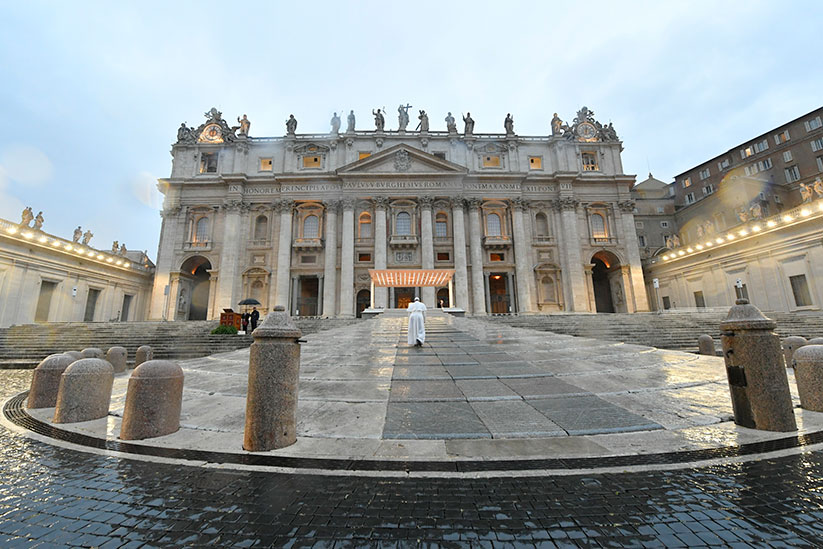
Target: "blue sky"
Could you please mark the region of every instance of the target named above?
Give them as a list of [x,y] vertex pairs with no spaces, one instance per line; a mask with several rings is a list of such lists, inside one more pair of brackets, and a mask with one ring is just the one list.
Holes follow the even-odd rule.
[[288,114],[298,117],[298,132],[327,132],[332,111],[356,110],[359,128],[369,128],[371,108],[388,107],[387,128],[396,128],[395,105],[407,102],[430,113],[433,129],[441,129],[446,112],[471,112],[478,132],[502,132],[503,117],[511,111],[518,135],[547,135],[553,111],[568,121],[586,104],[603,124],[611,120],[624,143],[624,170],[643,180],[650,169],[659,180],[670,181],[673,176],[758,134],[820,106],[823,86],[820,40],[822,2],[467,2],[244,2],[230,7],[228,2],[25,2],[0,3],[0,113],[4,129],[0,134],[0,217],[17,221],[24,205],[45,213],[45,231],[69,238],[77,224],[95,233],[92,245],[105,250],[116,239],[155,258],[160,227],[160,197],[153,184],[170,173],[170,146],[182,121],[197,127],[210,107],[215,106],[230,120],[247,112],[253,136],[283,135]]

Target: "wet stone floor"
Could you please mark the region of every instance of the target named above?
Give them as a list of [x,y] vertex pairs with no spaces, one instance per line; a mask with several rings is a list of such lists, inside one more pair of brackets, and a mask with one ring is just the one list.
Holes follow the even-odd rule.
[[[105,457],[47,445],[0,427],[0,547],[403,547],[690,547],[713,546],[746,547],[819,547],[823,538],[823,454],[816,452],[783,458],[674,471],[492,479],[437,479],[337,477],[219,470]],[[0,398],[4,399],[28,388],[30,372],[0,370]]]

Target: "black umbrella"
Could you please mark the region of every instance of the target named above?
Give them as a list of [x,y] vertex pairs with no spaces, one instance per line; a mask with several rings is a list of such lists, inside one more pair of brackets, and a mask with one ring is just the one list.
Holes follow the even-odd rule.
[[258,306],[262,304],[256,299],[252,298],[251,298],[247,298],[239,302],[239,305],[245,305]]

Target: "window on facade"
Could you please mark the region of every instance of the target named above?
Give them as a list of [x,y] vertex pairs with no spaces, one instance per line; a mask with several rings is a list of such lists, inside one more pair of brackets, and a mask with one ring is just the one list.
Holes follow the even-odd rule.
[[301,256],[300,261],[303,264],[315,264],[317,261],[317,256],[315,255],[305,255]]
[[321,156],[304,156],[302,160],[302,164],[303,168],[317,168],[321,167]]
[[359,238],[372,238],[372,222],[370,214],[366,213],[362,213],[359,219]]
[[371,156],[371,153],[369,152],[359,152],[358,159],[361,160],[370,156]]
[[396,235],[411,235],[411,215],[406,212],[401,212],[397,214],[396,221]]
[[636,229],[643,229],[644,227],[644,222],[642,221],[635,221],[635,225]]
[[691,180],[688,176],[687,178],[683,179],[681,183],[683,188],[687,188],[691,186]]
[[209,219],[205,217],[201,217],[196,223],[196,228],[194,238],[194,242],[208,242],[209,224]]
[[702,291],[695,291],[694,294],[695,306],[698,308],[706,308],[705,299]]
[[664,209],[665,210],[663,206],[658,206],[656,210],[658,214],[660,214],[664,213]]
[[303,238],[319,238],[319,218],[315,215],[310,215],[305,217],[303,223]]
[[661,221],[660,224],[661,228],[668,228],[669,226],[669,222],[667,221]]
[[811,306],[812,304],[811,296],[805,274],[790,276],[789,279],[794,297],[796,306],[800,307],[805,306]]
[[707,196],[713,193],[713,185],[710,184],[703,187],[702,190],[704,196]]
[[448,219],[445,213],[440,212],[436,215],[435,222],[435,237],[440,238],[446,238],[448,235]]
[[791,162],[793,159],[792,152],[789,150],[783,152],[783,161],[786,163]]
[[538,157],[533,156],[529,157],[529,168],[533,170],[543,169],[542,168],[542,157]]
[[254,240],[266,240],[268,237],[268,218],[264,215],[260,215],[255,219],[254,236]]
[[200,173],[217,173],[217,159],[218,161],[217,153],[201,153]]
[[437,261],[450,261],[450,256],[449,252],[437,252],[436,257]]
[[811,142],[811,148],[813,152],[817,152],[818,151],[823,150],[823,137],[816,139]]
[[446,153],[444,152],[433,152],[432,155],[442,160],[446,160]]
[[687,205],[691,204],[695,202],[695,196],[693,192],[689,192],[691,193],[687,193],[685,197],[685,201]]
[[758,165],[761,170],[761,171],[773,168],[773,164],[770,157],[758,162]]
[[500,167],[500,157],[496,155],[483,156],[482,163],[483,167]]
[[818,170],[818,172],[823,172],[823,156],[817,156],[816,159]]
[[730,165],[730,160],[727,158],[718,162],[717,167],[718,165],[718,170],[721,171],[729,167]]
[[361,262],[370,262],[371,260],[371,253],[358,253],[358,261]]
[[787,182],[794,182],[800,180],[800,174],[799,169],[797,165],[793,165],[784,169],[785,177]]
[[702,181],[703,180],[707,179],[710,175],[710,170],[708,167],[701,170],[700,169],[699,176]]
[[272,158],[260,158],[260,163],[259,170],[262,171],[272,171],[273,167]]
[[642,247],[645,247],[646,245],[646,239],[644,235],[638,235],[638,245]]
[[505,261],[505,257],[503,253],[490,253],[490,261],[495,262],[501,262]]
[[487,236],[502,236],[501,221],[499,215],[495,213],[490,213],[487,217]]
[[544,213],[540,212],[535,216],[536,233],[538,237],[549,237],[549,229],[547,217]]
[[815,118],[805,122],[806,131],[810,131],[815,130],[821,127],[821,120],[820,116],[815,117]]
[[668,311],[671,307],[671,301],[669,296],[662,296],[662,302],[663,308]]
[[553,278],[548,276],[544,276],[541,282],[543,293],[543,301],[552,303],[557,301],[556,296],[555,284]]
[[785,131],[779,133],[774,136],[774,141],[776,145],[778,145],[786,142],[789,141],[790,137],[789,130],[783,130]]
[[606,238],[607,236],[606,226],[604,217],[600,214],[596,213],[595,214],[591,214],[590,218],[592,234],[592,237],[597,238]]
[[598,171],[599,169],[596,153],[592,152],[584,152],[581,154],[583,169],[583,171]]

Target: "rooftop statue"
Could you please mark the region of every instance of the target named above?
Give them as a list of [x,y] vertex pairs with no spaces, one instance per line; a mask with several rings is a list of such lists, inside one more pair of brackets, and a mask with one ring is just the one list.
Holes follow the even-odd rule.
[[119,251],[119,255],[124,256],[126,255],[127,251],[126,245],[125,244],[121,244]]
[[559,118],[557,113],[555,112],[551,121],[552,136],[559,136],[562,134],[564,125],[563,121]]
[[355,130],[356,118],[353,110],[351,110],[347,118],[347,132],[354,132]]
[[297,121],[292,113],[289,118],[286,122],[287,135],[293,136],[295,134],[297,126]]
[[44,219],[42,215],[43,211],[40,211],[37,215],[34,221],[34,227],[32,227],[36,230],[41,230],[42,226],[44,222]]
[[456,120],[449,111],[445,119],[448,133],[451,134],[457,134]]
[[463,115],[464,127],[464,135],[472,135],[474,127],[475,121],[471,117],[469,111],[464,117]]
[[514,135],[514,131],[513,124],[514,124],[513,119],[509,112],[504,120],[504,128],[507,136]]
[[799,189],[803,203],[808,203],[812,201],[814,192],[814,187],[812,184],[800,183],[800,187]]
[[240,125],[239,130],[240,128],[239,135],[247,137],[249,135],[250,123],[248,119],[246,114],[243,114],[242,119],[239,117],[237,119]]
[[195,142],[194,129],[193,127],[187,127],[184,121],[178,129],[177,136],[177,143],[193,144]]
[[119,248],[119,243],[116,239],[112,244],[111,253],[115,254],[118,252]]
[[375,113],[374,109],[372,112],[374,116],[375,120],[375,125],[376,131],[380,132],[384,131],[385,121],[384,117],[379,107]]
[[823,198],[823,180],[818,176],[815,181],[814,184],[814,190],[817,195],[818,198]]
[[90,230],[86,230],[86,231],[83,236],[82,240],[82,244],[87,245],[88,245],[90,241],[93,236],[93,234]]
[[335,111],[333,115],[330,122],[331,126],[331,134],[336,135],[338,134],[340,128],[341,122],[340,118]]
[[409,122],[409,118],[408,111],[411,105],[407,104],[405,106],[401,104],[398,108],[398,131],[405,132]]
[[418,117],[420,121],[417,127],[419,131],[424,133],[429,131],[429,120],[428,116],[424,110],[420,110]]
[[73,242],[75,243],[79,243],[81,239],[83,232],[80,226],[79,226],[74,230],[73,235]]
[[21,217],[21,222],[19,226],[28,227],[34,217],[31,207],[26,207],[23,211]]

